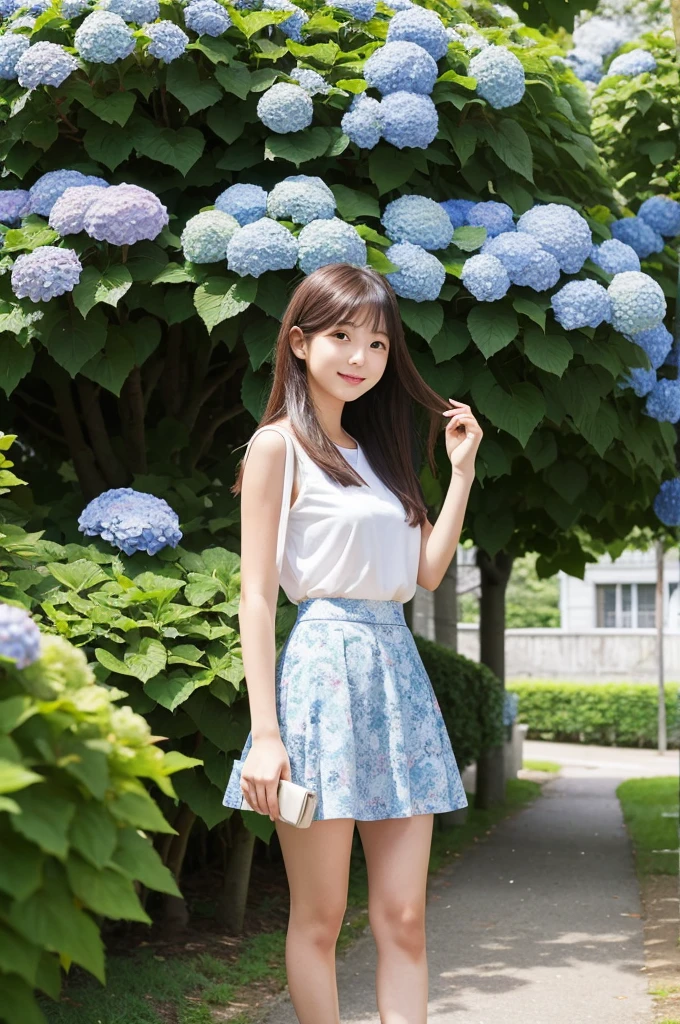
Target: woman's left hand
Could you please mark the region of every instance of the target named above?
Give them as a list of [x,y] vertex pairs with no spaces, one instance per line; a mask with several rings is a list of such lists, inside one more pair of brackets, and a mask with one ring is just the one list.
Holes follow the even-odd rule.
[[468,405],[449,399],[456,408],[444,412],[443,415],[449,419],[445,433],[445,442],[448,456],[454,470],[474,473],[474,460],[483,436],[482,430]]

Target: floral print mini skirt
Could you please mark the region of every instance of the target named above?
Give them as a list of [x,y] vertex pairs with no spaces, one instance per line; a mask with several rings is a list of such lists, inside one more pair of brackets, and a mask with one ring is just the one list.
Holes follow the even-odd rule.
[[[291,780],[319,794],[314,820],[341,818],[376,820],[450,811],[469,806],[442,714],[400,601],[332,597],[306,599],[298,604],[297,618],[277,660],[275,676],[276,706],[281,736],[291,764]],[[234,761],[223,801],[225,807],[241,808],[240,772],[253,742],[249,732],[240,759]]]

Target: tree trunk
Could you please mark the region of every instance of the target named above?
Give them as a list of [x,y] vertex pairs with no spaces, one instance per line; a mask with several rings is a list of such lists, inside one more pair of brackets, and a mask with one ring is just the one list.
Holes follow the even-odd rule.
[[217,921],[234,935],[242,934],[243,930],[252,863],[255,835],[246,828],[240,814],[233,814],[229,820],[232,842],[230,854],[224,875],[223,889],[217,905]]
[[435,641],[457,653],[457,626],[458,612],[457,589],[457,552],[456,552],[439,586],[434,592],[434,621]]
[[[190,834],[197,816],[186,804],[182,804],[173,825],[178,834],[172,837],[167,862],[167,866],[174,876],[178,886]],[[176,897],[166,893],[164,900],[164,907],[163,918],[165,927],[171,931],[178,931],[186,927],[189,922],[189,912],[184,897]]]
[[[505,638],[505,594],[514,558],[501,550],[492,560],[482,549],[477,550],[477,563],[481,571],[480,629],[480,662],[492,670],[504,686],[505,674],[504,642]],[[477,761],[475,807],[479,809],[488,809],[494,804],[505,803],[504,745],[500,744],[483,752]]]

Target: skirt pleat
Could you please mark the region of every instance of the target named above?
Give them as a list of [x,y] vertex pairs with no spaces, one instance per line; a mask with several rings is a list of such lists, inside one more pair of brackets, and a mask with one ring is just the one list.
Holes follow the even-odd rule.
[[[413,637],[405,621],[402,602],[343,598],[312,598],[299,603],[297,619],[277,660],[275,676],[276,707],[281,736],[290,760],[292,781],[313,790],[319,796],[314,820],[337,818],[376,820],[455,810],[469,805],[441,711]],[[253,741],[249,733],[240,758],[234,762],[223,801],[224,806],[241,807],[240,773]]]

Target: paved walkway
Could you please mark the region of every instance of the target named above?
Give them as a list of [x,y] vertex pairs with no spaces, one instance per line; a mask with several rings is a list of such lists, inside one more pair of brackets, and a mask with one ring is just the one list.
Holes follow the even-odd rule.
[[[586,747],[529,741],[524,744],[524,759],[556,760],[565,764],[561,776],[544,784],[542,797],[498,826],[485,838],[429,880],[427,922],[430,1005],[429,1024],[648,1024],[654,1019],[644,970],[643,923],[631,849],[615,790],[625,777],[678,774],[678,751],[660,757],[655,751]],[[375,945],[369,928],[345,955],[338,955],[337,970],[342,1024],[379,1024],[375,998]],[[297,1017],[288,999],[278,1003],[266,1019],[267,1024],[297,1024]]]

